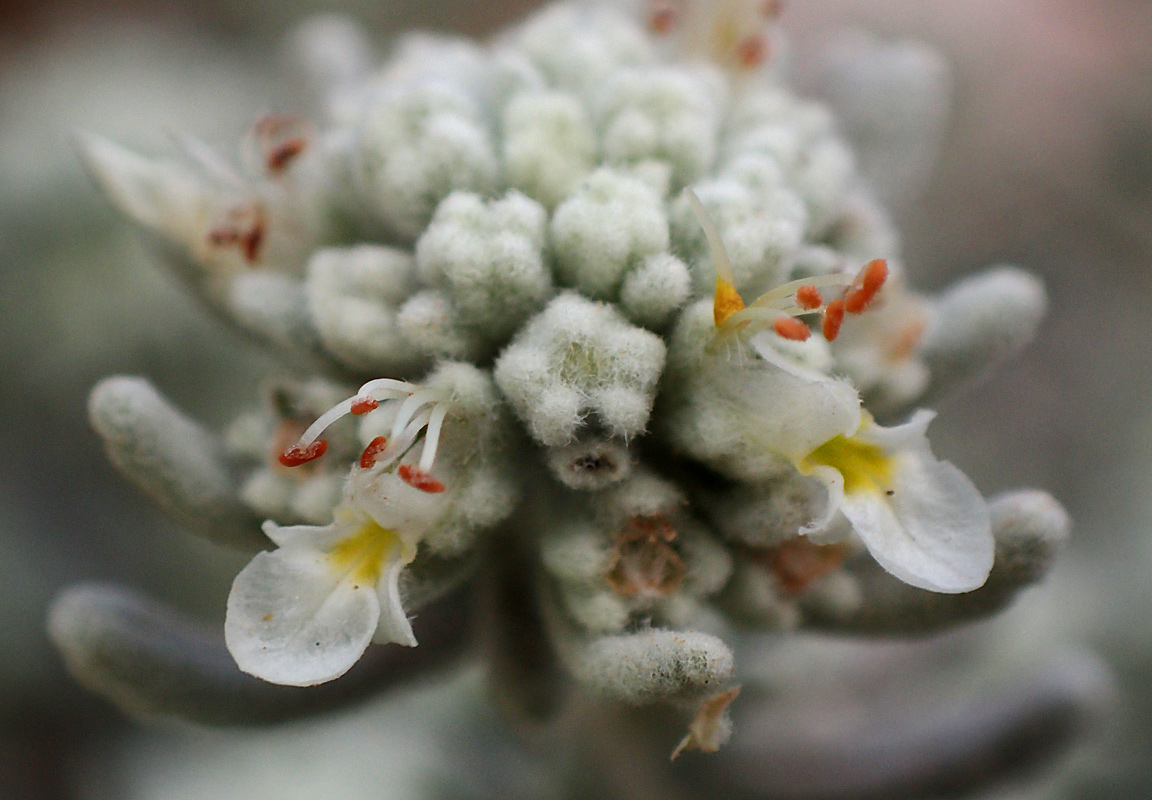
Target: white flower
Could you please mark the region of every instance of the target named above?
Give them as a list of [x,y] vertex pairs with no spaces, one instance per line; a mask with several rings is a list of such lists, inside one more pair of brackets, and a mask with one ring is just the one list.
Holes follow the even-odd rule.
[[[764,361],[778,369],[770,384],[776,391],[762,394],[773,406],[772,421],[789,421],[767,437],[744,434],[740,441],[790,459],[799,472],[819,478],[829,491],[826,514],[800,529],[801,534],[822,534],[838,511],[847,518],[876,561],[894,576],[916,587],[944,593],[967,592],[983,585],[992,567],[994,548],[987,508],[979,492],[957,468],[932,456],[924,431],[935,414],[920,410],[906,425],[885,429],[861,413],[856,395],[834,392],[839,383],[819,370],[799,362],[787,352],[809,341],[809,329],[795,317],[820,311],[823,335],[829,341],[836,339],[845,314],[861,314],[883,289],[889,271],[883,259],[868,263],[840,298],[827,303],[819,290],[846,282],[840,274],[780,285],[746,306],[733,286],[732,273],[720,234],[690,189],[685,194],[699,216],[716,261],[717,284],[713,307],[716,333],[711,347],[735,339],[738,346],[745,341]],[[718,427],[707,425],[710,434]]]
[[890,573],[910,585],[941,593],[959,593],[973,590],[984,584],[993,564],[994,546],[987,506],[971,481],[954,465],[934,458],[924,433],[935,412],[920,410],[904,425],[885,429],[866,418],[859,431],[851,437],[837,436],[818,447],[797,463],[799,471],[821,479],[829,493],[828,513],[802,530],[805,534],[819,531],[837,510],[846,517],[875,560]]
[[[349,478],[331,524],[282,527],[270,521],[263,528],[279,549],[258,554],[235,579],[228,601],[225,628],[226,644],[242,671],[276,684],[310,686],[339,677],[358,660],[370,642],[417,645],[400,599],[399,573],[415,558],[421,537],[443,514],[448,505],[445,487],[430,475],[446,405],[434,391],[396,381],[380,380],[364,385],[358,394],[321,416],[283,460],[300,464],[323,453],[319,432],[346,413],[361,414],[378,407],[380,400],[401,400],[390,441],[378,436],[368,445]],[[418,466],[400,462],[424,434],[422,455]]]

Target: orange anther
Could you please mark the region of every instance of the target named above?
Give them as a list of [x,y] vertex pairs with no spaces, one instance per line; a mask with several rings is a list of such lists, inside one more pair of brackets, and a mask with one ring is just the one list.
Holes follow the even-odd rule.
[[791,317],[780,317],[773,322],[773,330],[782,338],[794,341],[805,341],[809,338],[810,334],[808,327],[798,320]]
[[804,310],[812,310],[820,307],[823,303],[823,298],[819,291],[815,286],[809,285],[799,287],[795,294],[797,304]]
[[654,0],[650,7],[648,19],[649,29],[654,33],[660,35],[669,33],[678,21],[678,14],[672,3],[667,0]]
[[714,321],[718,327],[731,315],[745,308],[745,304],[741,297],[732,284],[722,279],[717,279],[716,289],[714,299]]
[[747,69],[751,69],[760,65],[766,60],[768,53],[768,46],[766,40],[758,35],[753,35],[741,41],[737,46],[737,60],[740,67]]
[[375,464],[378,457],[387,448],[387,439],[382,436],[377,436],[366,446],[359,459],[359,464],[362,469],[371,469]]
[[399,477],[405,482],[417,489],[429,493],[439,493],[445,491],[445,486],[440,482],[436,480],[426,473],[420,471],[407,464],[404,464],[399,467],[398,472]]
[[307,463],[320,457],[326,452],[328,444],[326,440],[319,439],[302,449],[299,445],[293,445],[279,455],[278,459],[280,463],[287,467],[295,467]]
[[362,415],[378,408],[379,402],[375,399],[368,396],[363,398],[358,398],[352,405],[349,412],[353,415]]
[[825,339],[830,342],[834,341],[838,335],[844,318],[845,310],[845,301],[842,299],[837,299],[829,303],[825,309],[823,317],[822,329],[822,333]]
[[880,289],[886,280],[889,272],[886,260],[882,259],[874,259],[864,266],[858,278],[863,289],[874,294]]
[[888,276],[888,268],[885,259],[875,259],[864,266],[857,277],[856,281],[858,288],[851,290],[846,297],[846,309],[849,313],[858,314],[865,310],[882,287]]
[[862,289],[852,289],[844,296],[845,309],[848,313],[859,314],[863,312],[867,306],[869,299],[866,294]]

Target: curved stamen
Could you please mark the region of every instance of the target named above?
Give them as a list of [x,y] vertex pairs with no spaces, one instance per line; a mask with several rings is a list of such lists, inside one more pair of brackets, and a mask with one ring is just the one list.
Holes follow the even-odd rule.
[[830,274],[795,280],[780,285],[761,295],[752,302],[748,307],[771,307],[774,303],[794,297],[798,292],[806,287],[812,287],[816,289],[833,286],[850,286],[854,280],[853,276],[846,273],[833,273]]
[[425,441],[418,469],[425,473],[431,471],[436,455],[442,426],[448,410],[447,404],[441,402],[432,411],[426,429]]
[[442,392],[429,389],[421,389],[410,395],[401,406],[394,421],[391,435],[394,440],[400,438],[418,411],[425,406],[435,404],[446,400]]
[[337,404],[321,415],[307,428],[298,441],[298,447],[305,448],[317,439],[323,431],[336,421],[352,412],[352,406],[362,399],[358,394]]
[[394,393],[398,396],[413,394],[420,388],[416,385],[405,381],[385,378],[370,380],[362,385],[358,391],[359,395],[374,397],[379,400],[387,399],[388,393]]

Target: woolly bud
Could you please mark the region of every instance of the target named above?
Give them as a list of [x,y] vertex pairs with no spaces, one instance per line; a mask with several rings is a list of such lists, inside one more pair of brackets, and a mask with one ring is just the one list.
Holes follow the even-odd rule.
[[615,308],[590,301],[573,293],[564,293],[552,301],[545,310],[530,321],[498,359],[495,372],[497,384],[537,441],[549,446],[562,446],[573,440],[591,412],[609,434],[626,439],[643,432],[654,399],[656,383],[664,367],[665,348],[661,338],[628,324]]
[[596,298],[609,299],[615,295],[626,272],[638,266],[648,257],[665,252],[669,246],[668,223],[661,200],[644,182],[608,168],[602,168],[591,175],[577,191],[557,208],[551,222],[551,236],[556,258],[557,273],[560,281]]
[[412,255],[397,249],[370,245],[361,245],[349,248],[330,248],[317,251],[310,260],[305,288],[309,313],[325,348],[343,364],[362,371],[388,375],[407,372],[422,364],[424,358],[401,333],[397,317],[399,306],[414,288]]
[[451,300],[458,323],[495,342],[502,342],[533,312],[541,307],[551,289],[550,275],[543,262],[546,211],[538,203],[514,191],[499,200],[486,202],[476,194],[455,191],[439,205],[432,221],[417,243],[416,257],[419,274],[425,283],[441,289]]
[[456,189],[487,191],[494,186],[497,164],[489,135],[472,103],[459,92],[442,83],[402,87],[370,97],[362,113],[353,161],[366,197],[382,221],[397,234],[413,241],[427,223],[439,201]]
[[234,493],[230,471],[222,458],[216,437],[178,412],[146,381],[140,378],[115,377],[104,380],[94,388],[89,400],[89,417],[94,428],[103,440],[109,458],[128,478],[163,505],[195,523],[198,531],[214,541],[240,548],[260,547],[265,540]]
[[556,92],[528,92],[515,97],[505,109],[503,149],[504,173],[508,184],[552,209],[568,196],[594,167],[597,142],[583,105],[572,95]]
[[621,70],[596,96],[596,117],[603,134],[603,149],[606,161],[613,164],[634,164],[649,160],[665,161],[671,165],[675,188],[695,182],[712,167],[716,157],[716,144],[721,112],[725,101],[725,84],[718,76],[707,72],[662,67],[642,70]]
[[921,353],[931,372],[931,383],[922,402],[932,402],[967,385],[978,382],[989,372],[1018,353],[1034,336],[1046,311],[1047,299],[1043,284],[1038,278],[1020,269],[1001,267],[961,281],[945,293],[937,302]]

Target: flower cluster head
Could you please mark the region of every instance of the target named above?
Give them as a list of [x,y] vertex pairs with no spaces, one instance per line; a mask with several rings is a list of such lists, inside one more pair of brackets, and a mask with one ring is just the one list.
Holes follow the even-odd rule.
[[[700,708],[684,746],[715,750],[729,728],[724,711],[737,695],[728,621],[763,629],[904,630],[940,628],[992,612],[1042,570],[996,577],[1006,534],[996,524],[1025,502],[1015,494],[990,505],[962,472],[929,450],[927,406],[1014,353],[1031,337],[1044,310],[1044,290],[1027,274],[1004,267],[934,299],[910,289],[892,227],[827,109],[791,94],[778,75],[777,4],[736,0],[655,0],[631,11],[574,2],[553,4],[485,45],[423,35],[401,39],[382,66],[370,67],[353,27],[323,28],[347,46],[328,48],[313,77],[322,90],[315,119],[272,117],[256,122],[237,166],[196,140],[180,138],[184,161],[147,159],[93,136],[86,139],[87,162],[116,205],[139,224],[204,302],[312,378],[285,380],[220,439],[180,416],[140,380],[110,379],[94,391],[90,413],[115,462],[157,497],[219,540],[262,549],[234,581],[223,630],[239,669],[269,682],[303,687],[339,678],[375,643],[423,649],[420,609],[443,597],[459,607],[476,587],[507,579],[521,589],[518,603],[486,603],[477,626],[531,631],[546,663],[591,692],[631,703],[667,701]],[[304,63],[320,49],[315,25],[294,38]],[[1026,529],[1047,543],[1064,532],[1059,521]]]

